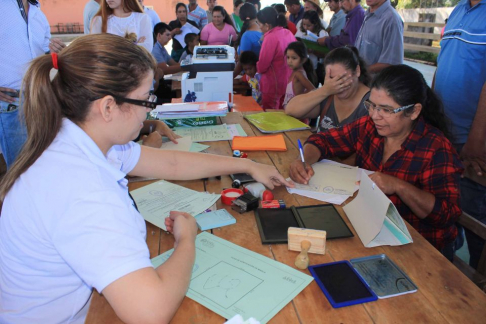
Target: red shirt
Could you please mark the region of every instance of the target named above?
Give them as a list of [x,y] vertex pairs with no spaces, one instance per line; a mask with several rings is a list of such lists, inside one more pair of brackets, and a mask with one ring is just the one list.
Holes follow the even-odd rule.
[[295,35],[297,31],[296,25],[292,22],[287,19],[287,26],[289,30],[290,31]]
[[432,193],[435,197],[435,204],[431,213],[423,219],[418,218],[406,204],[396,195],[389,196],[401,216],[407,221],[434,246],[440,251],[446,244],[454,241],[458,233],[455,223],[461,214],[461,210],[459,206],[459,181],[463,168],[456,152],[449,141],[439,130],[427,123],[421,117],[417,122],[406,140],[401,144],[401,149],[396,152],[383,164],[384,138],[377,133],[374,123],[368,115],[340,128],[336,128],[310,136],[306,143],[314,144],[321,152],[321,159],[332,157],[346,157],[356,152],[356,165],[365,169],[376,171],[402,179],[422,190]]

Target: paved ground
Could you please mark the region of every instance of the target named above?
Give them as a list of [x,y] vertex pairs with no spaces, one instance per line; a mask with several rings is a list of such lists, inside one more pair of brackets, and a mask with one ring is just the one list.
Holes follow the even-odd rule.
[[434,66],[429,65],[406,60],[405,59],[404,64],[408,65],[418,70],[423,74],[426,81],[429,86],[431,86],[434,74],[436,70],[436,67]]

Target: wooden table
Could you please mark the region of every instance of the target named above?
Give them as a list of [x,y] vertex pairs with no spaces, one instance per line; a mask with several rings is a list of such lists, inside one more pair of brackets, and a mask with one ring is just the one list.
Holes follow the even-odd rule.
[[[311,264],[316,264],[386,253],[411,278],[418,287],[418,291],[415,293],[337,309],[332,308],[315,281],[310,284],[275,316],[269,323],[484,323],[486,316],[486,295],[480,290],[451,263],[447,260],[414,229],[408,226],[414,242],[405,246],[365,248],[340,206],[336,206],[355,236],[351,238],[326,241],[326,255],[310,255]],[[218,208],[226,208],[237,220],[237,224],[212,230],[212,234],[293,267],[297,252],[288,251],[286,245],[262,245],[254,217],[253,212],[240,215],[218,201]],[[288,152],[249,152],[249,158],[258,162],[275,165],[284,176],[288,176],[288,165],[298,156],[297,139],[305,140],[310,134],[307,130],[284,133]],[[186,297],[171,323],[223,323],[225,319]],[[121,323],[105,299],[95,292],[90,307],[86,323]],[[147,242],[152,258],[173,247],[173,237],[147,222]],[[213,192],[220,192],[222,187],[230,187],[231,181],[227,175],[220,180],[215,179],[175,182],[188,188]],[[314,205],[322,202],[301,196],[288,194],[284,187],[273,190],[276,199],[284,199],[287,205]],[[229,124],[240,123],[249,136],[262,134],[244,120],[241,113],[231,113],[220,121]],[[212,142],[208,152],[221,155],[231,155],[230,142]],[[152,182],[142,182],[129,184],[131,191]]]

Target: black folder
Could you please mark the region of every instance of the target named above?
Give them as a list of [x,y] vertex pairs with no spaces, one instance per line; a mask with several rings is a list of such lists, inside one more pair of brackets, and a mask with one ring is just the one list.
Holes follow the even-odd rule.
[[289,227],[294,227],[321,230],[326,230],[326,239],[331,239],[353,237],[354,235],[339,214],[333,205],[316,205],[312,206],[293,207],[282,209],[258,208],[255,213],[255,217],[261,238],[263,244],[270,244],[287,243],[287,231]]

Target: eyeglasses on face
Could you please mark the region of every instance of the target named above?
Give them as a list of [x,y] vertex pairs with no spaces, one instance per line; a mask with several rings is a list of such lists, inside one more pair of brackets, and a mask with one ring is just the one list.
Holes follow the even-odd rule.
[[128,98],[113,96],[116,100],[121,102],[128,103],[140,106],[151,109],[155,109],[157,105],[157,97],[158,96],[151,94],[148,99],[149,100],[143,101],[145,100],[139,100]]
[[364,102],[364,106],[370,115],[371,114],[376,110],[381,116],[391,116],[392,114],[396,114],[400,112],[415,106],[415,104],[412,104],[404,106],[397,108],[387,108],[379,106],[378,106],[370,101],[369,100],[365,100]]

